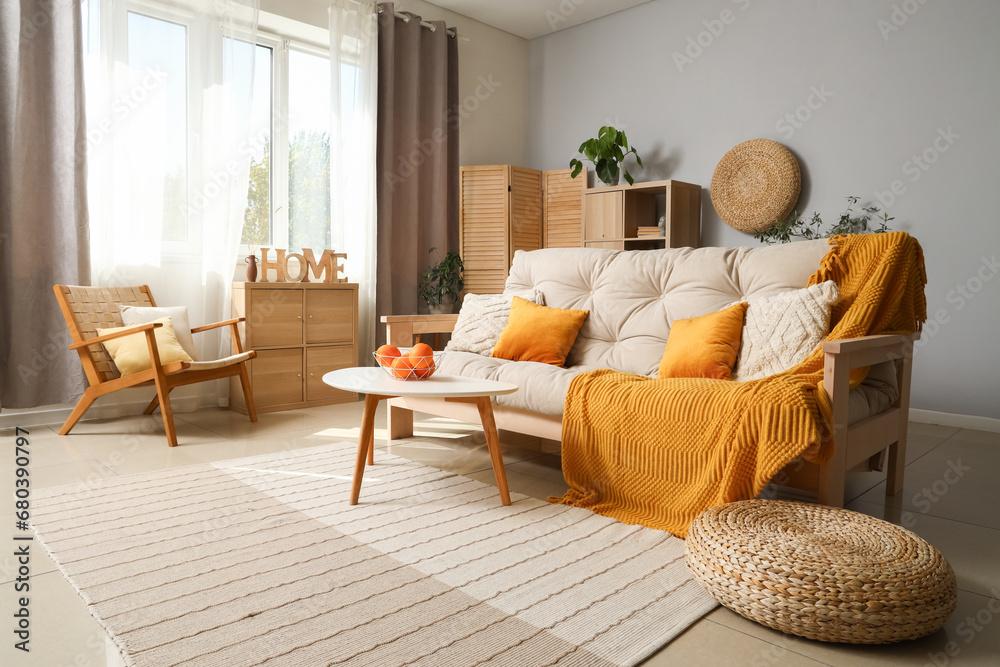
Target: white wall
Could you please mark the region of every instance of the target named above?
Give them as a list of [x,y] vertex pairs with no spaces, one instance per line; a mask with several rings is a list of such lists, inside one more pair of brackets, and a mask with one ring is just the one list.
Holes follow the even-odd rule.
[[[402,0],[395,2],[395,10],[415,13],[427,20],[443,20],[470,41],[459,40],[459,94],[463,120],[460,129],[460,160],[462,165],[493,164],[525,165],[526,159],[528,42],[521,38],[422,0]],[[327,11],[329,3],[324,0],[261,0],[261,10],[325,28],[328,24]]]
[[[992,0],[705,0],[698,2],[659,0],[530,42],[528,166],[542,169],[565,168],[580,143],[609,121],[625,129],[647,166],[638,180],[676,178],[705,186],[702,239],[707,246],[757,245],[753,238],[730,228],[717,218],[706,192],[715,166],[728,149],[745,140],[762,136],[782,142],[797,155],[805,179],[799,210],[818,211],[829,221],[841,213],[846,195],[858,195],[870,203],[880,192],[897,229],[908,231],[924,245],[929,281],[927,290],[929,321],[916,357],[911,406],[916,408],[1000,419],[1000,357],[994,342],[1000,323],[1000,225],[997,214],[1000,88],[1000,4]],[[784,116],[798,112],[805,121],[793,126]],[[675,52],[692,61],[675,63]]]

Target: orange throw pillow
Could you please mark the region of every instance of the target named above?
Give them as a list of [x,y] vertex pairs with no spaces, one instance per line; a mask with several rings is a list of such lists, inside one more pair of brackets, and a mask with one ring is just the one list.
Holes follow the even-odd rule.
[[738,356],[744,319],[748,304],[742,301],[721,311],[694,318],[675,321],[671,328],[664,354],[659,365],[658,379],[671,378],[708,378],[729,380]]
[[577,337],[579,330],[588,316],[590,311],[545,307],[515,296],[512,301],[509,320],[492,352],[492,357],[516,361],[532,361],[564,367],[566,358]]

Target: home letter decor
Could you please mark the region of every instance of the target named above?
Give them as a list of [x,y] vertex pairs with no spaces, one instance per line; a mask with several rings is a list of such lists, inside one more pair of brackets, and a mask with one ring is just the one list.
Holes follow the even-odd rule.
[[285,282],[284,270],[285,260],[285,249],[276,249],[277,259],[272,264],[268,259],[269,248],[261,247],[261,258],[260,267],[261,275],[260,282],[270,282],[268,278],[268,270],[273,267],[276,271],[276,282]]
[[[260,267],[261,273],[260,282],[270,282],[268,278],[268,269],[274,268],[276,272],[275,282],[311,282],[309,275],[310,270],[315,278],[325,283],[347,283],[347,277],[343,276],[344,266],[339,260],[346,260],[346,253],[336,253],[329,249],[325,249],[317,262],[313,249],[303,249],[301,253],[290,253],[286,255],[286,249],[276,249],[277,258],[275,262],[268,261],[268,253],[270,249],[262,247]],[[299,267],[297,275],[292,276],[289,271],[288,263],[291,258],[296,258]]]

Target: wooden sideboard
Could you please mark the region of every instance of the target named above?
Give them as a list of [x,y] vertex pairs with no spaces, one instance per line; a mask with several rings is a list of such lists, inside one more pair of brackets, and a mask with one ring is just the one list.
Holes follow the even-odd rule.
[[[241,283],[233,283],[232,308],[233,316],[247,318],[239,327],[244,349],[254,349],[258,356],[247,364],[257,412],[268,412],[339,403],[357,400],[357,394],[334,389],[322,382],[322,375],[332,370],[358,365],[358,285],[350,283]],[[238,412],[247,413],[239,383],[230,380],[230,407]]]

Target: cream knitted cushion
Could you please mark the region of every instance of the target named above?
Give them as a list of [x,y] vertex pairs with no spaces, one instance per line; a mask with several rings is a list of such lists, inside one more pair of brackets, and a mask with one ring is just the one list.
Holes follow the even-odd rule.
[[744,322],[741,346],[732,379],[736,381],[748,381],[767,377],[791,368],[805,359],[829,334],[832,307],[839,298],[839,290],[832,280],[820,284],[763,298],[749,300]]
[[536,289],[529,291],[514,291],[502,294],[489,294],[485,295],[467,294],[464,299],[457,322],[445,350],[470,352],[486,356],[490,355],[508,320],[513,297],[518,296],[538,305],[545,305],[542,293]]

